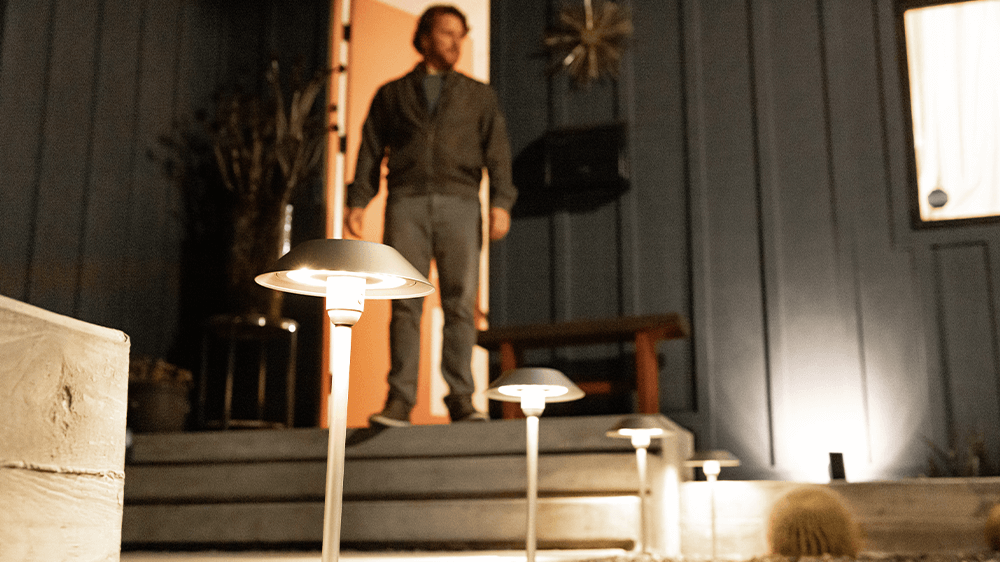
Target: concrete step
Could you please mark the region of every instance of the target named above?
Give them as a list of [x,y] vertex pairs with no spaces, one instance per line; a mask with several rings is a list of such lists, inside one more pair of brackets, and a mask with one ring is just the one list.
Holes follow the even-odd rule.
[[[321,556],[320,552],[124,552],[121,556],[121,562],[320,562]],[[430,560],[446,560],[450,562],[510,562],[523,561],[526,555],[523,551],[424,551],[402,552],[342,552],[339,559],[343,562],[422,562]],[[627,556],[629,552],[619,549],[582,549],[580,550],[543,550],[536,553],[536,562],[557,562],[608,561]]]
[[[150,549],[227,548],[250,545],[272,548],[314,547],[321,544],[327,432],[320,429],[256,430],[137,435],[127,457],[122,543],[125,550]],[[342,543],[346,549],[515,549],[524,547],[527,484],[524,419],[387,429],[358,429],[349,431],[345,470]],[[628,441],[604,436],[619,416],[541,418],[539,440],[538,546],[544,549],[632,548],[639,539],[639,502],[635,452]],[[657,448],[650,454],[651,474],[662,472]],[[677,438],[691,449],[690,434],[678,427]]]
[[[127,556],[138,550],[255,549],[259,551],[319,552],[327,433],[318,429],[298,429],[138,435],[126,466],[123,544]],[[375,556],[401,551],[516,552],[523,549],[525,516],[524,421],[510,421],[351,432],[347,451],[343,535],[344,551]],[[628,550],[638,541],[638,486],[634,452],[628,441],[603,436],[617,416],[541,418],[538,533],[540,552],[589,549]],[[887,482],[838,482],[829,485],[842,495],[865,532],[869,552],[922,554],[983,551],[983,525],[989,508],[1000,501],[1000,478],[913,478]],[[693,561],[712,557],[712,501],[715,506],[715,540],[718,559],[745,560],[767,553],[766,526],[771,506],[779,497],[803,483],[776,481],[689,481],[683,470],[673,491],[668,487],[670,462],[690,447],[690,433],[678,431],[679,440],[664,444],[650,456],[652,530],[663,547]],[[677,525],[676,535],[669,536],[671,521]],[[676,508],[675,520],[664,514]]]

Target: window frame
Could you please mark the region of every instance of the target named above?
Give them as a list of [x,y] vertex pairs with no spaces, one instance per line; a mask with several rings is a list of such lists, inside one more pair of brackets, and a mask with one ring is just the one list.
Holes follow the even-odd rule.
[[917,162],[913,123],[913,114],[906,33],[904,16],[907,11],[912,9],[965,3],[971,0],[894,0],[898,68],[901,87],[905,128],[907,201],[911,227],[919,230],[1000,224],[1000,210],[995,215],[975,217],[924,220],[921,215],[917,168]]

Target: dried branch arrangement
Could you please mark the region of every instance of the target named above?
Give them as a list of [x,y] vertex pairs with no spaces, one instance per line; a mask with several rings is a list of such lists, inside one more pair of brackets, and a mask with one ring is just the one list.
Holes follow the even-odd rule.
[[[225,186],[234,196],[233,221],[234,235],[230,254],[229,285],[236,293],[251,294],[257,290],[252,279],[272,260],[277,258],[284,225],[284,213],[296,190],[321,168],[326,126],[325,113],[313,110],[316,100],[322,90],[329,72],[320,70],[307,80],[302,80],[300,68],[293,69],[289,89],[291,93],[287,103],[278,63],[274,59],[265,73],[266,94],[258,96],[238,92],[219,96],[216,123],[210,128],[216,162]],[[258,310],[270,316],[277,316],[280,299],[272,298],[269,310]]]
[[319,168],[322,159],[326,120],[325,114],[312,112],[312,108],[326,81],[329,71],[318,72],[300,88],[293,88],[291,100],[286,117],[284,98],[280,82],[278,65],[275,60],[267,73],[266,78],[272,89],[278,110],[275,115],[275,155],[284,179],[285,192],[283,201],[287,203],[289,197],[302,181],[314,174]]
[[[323,113],[311,111],[325,83],[328,71],[320,71],[303,84],[298,69],[293,69],[291,102],[286,105],[278,62],[274,59],[265,74],[269,96],[256,96],[238,92],[219,96],[217,110],[217,120],[211,128],[215,158],[225,186],[247,207],[246,213],[282,208],[289,203],[296,188],[318,170],[322,158],[325,122]],[[275,171],[280,171],[281,182],[274,181]]]
[[280,313],[280,294],[257,286],[253,278],[278,255],[285,228],[286,210],[300,187],[308,182],[321,170],[327,121],[327,114],[317,102],[330,71],[322,70],[305,79],[301,66],[297,65],[283,79],[278,61],[273,59],[252,91],[232,87],[215,94],[215,116],[208,117],[204,111],[195,114],[196,125],[176,122],[170,135],[161,135],[158,142],[170,153],[166,158],[150,157],[161,162],[164,173],[182,189],[189,243],[204,247],[206,242],[226,244],[226,289],[228,312],[241,314],[254,312],[273,316]]

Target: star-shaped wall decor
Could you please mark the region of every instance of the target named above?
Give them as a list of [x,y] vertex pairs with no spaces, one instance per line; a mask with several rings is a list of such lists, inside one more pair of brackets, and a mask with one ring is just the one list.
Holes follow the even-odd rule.
[[593,6],[591,0],[584,0],[583,6],[567,6],[560,10],[557,24],[545,32],[544,47],[555,60],[553,72],[566,67],[575,85],[584,86],[605,76],[617,77],[619,64],[627,41],[633,31],[630,10],[616,2],[602,1]]

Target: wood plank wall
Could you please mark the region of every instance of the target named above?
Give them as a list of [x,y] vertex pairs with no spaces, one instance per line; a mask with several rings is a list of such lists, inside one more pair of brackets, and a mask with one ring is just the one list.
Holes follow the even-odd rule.
[[[688,315],[690,290],[686,267],[689,245],[683,128],[673,126],[685,120],[681,77],[680,12],[677,3],[655,4],[645,11],[634,2],[636,33],[632,50],[647,53],[641,60],[627,53],[619,81],[605,80],[575,89],[564,71],[547,77],[548,60],[542,55],[541,42],[545,21],[554,21],[560,2],[499,1],[494,3],[492,81],[507,113],[513,152],[519,159],[535,149],[547,130],[625,122],[630,153],[632,187],[617,200],[579,213],[562,208],[546,215],[518,216],[511,234],[491,252],[491,323],[502,325],[672,311]],[[661,402],[672,410],[694,408],[695,390],[689,378],[689,342],[677,340],[660,348],[671,368],[663,370],[663,385],[672,390],[661,394]],[[595,369],[631,369],[631,359],[620,355],[620,345],[573,349],[557,356],[542,352],[529,355],[528,360],[539,363],[569,361],[578,372]],[[622,405],[588,402],[578,407],[597,413]],[[524,198],[544,186],[520,185]]]
[[[994,464],[1000,458],[998,301],[1000,229],[987,225],[917,230],[910,225],[907,126],[891,0],[630,0],[635,31],[618,80],[575,91],[562,73],[548,76],[540,38],[561,3],[530,0],[494,0],[492,32],[493,81],[507,114],[515,155],[522,152],[552,127],[627,122],[632,186],[621,198],[592,210],[516,218],[512,234],[492,251],[492,322],[496,325],[673,311],[691,316],[694,338],[662,345],[661,400],[663,411],[695,432],[699,448],[727,447],[745,461],[733,474],[745,477],[814,477],[826,468],[822,453],[834,446],[847,446],[848,475],[913,475],[925,469],[929,440],[947,448],[978,431]],[[99,0],[49,0],[40,4],[0,3],[0,294],[130,334],[134,353],[167,354],[177,339],[180,227],[176,194],[145,155],[172,119],[207,105],[217,85],[254,71],[272,50],[325,56],[327,3],[170,1],[123,6]],[[611,347],[540,355],[533,360],[620,367],[629,361],[629,348]]]
[[[326,65],[329,6],[325,1],[257,0],[252,2],[183,0],[120,2],[101,0],[48,0],[38,3],[0,2],[0,294],[86,321],[122,330],[131,337],[132,353],[185,361],[199,340],[198,326],[181,324],[181,280],[182,204],[178,191],[146,154],[160,150],[156,136],[169,133],[174,120],[191,120],[196,110],[212,110],[212,96],[220,87],[259,76],[273,52],[288,66],[300,56],[314,69]],[[322,189],[318,187],[301,198],[303,212],[297,214],[296,237],[323,236]],[[304,368],[317,362],[305,359]]]
[[[493,251],[492,322],[496,325],[674,311],[690,315],[694,333],[691,343],[662,346],[661,409],[695,433],[697,448],[728,448],[745,462],[735,477],[827,479],[828,452],[844,452],[849,478],[912,476],[926,472],[932,444],[962,451],[969,435],[984,438],[990,471],[1000,459],[1000,361],[996,289],[1000,228],[990,225],[916,229],[911,223],[908,124],[892,0],[631,0],[634,34],[618,80],[573,91],[563,72],[548,76],[540,39],[563,3],[526,0],[494,0],[493,80],[508,116],[514,153],[524,152],[550,128],[620,120],[629,126],[631,189],[615,201],[587,213],[562,212],[516,219],[510,236]],[[628,362],[630,349],[612,347],[584,352],[569,349],[530,358],[573,368],[588,361]]]

